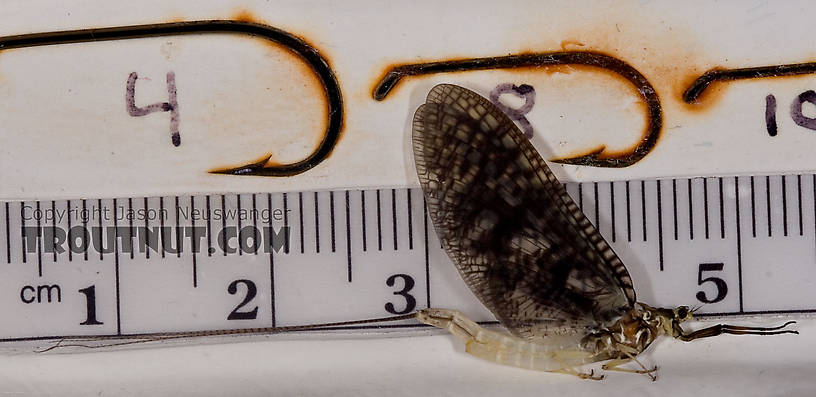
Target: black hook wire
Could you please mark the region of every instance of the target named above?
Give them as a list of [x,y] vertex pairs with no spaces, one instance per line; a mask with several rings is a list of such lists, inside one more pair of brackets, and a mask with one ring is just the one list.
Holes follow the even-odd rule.
[[662,107],[656,91],[649,81],[631,65],[619,59],[602,53],[587,51],[564,51],[513,55],[497,57],[477,58],[402,65],[394,67],[387,71],[375,88],[372,95],[378,101],[383,100],[396,85],[405,77],[432,74],[478,70],[549,66],[556,65],[584,65],[608,70],[621,76],[634,86],[647,106],[647,124],[645,133],[635,147],[626,152],[607,155],[603,154],[604,148],[574,157],[551,160],[559,163],[613,168],[626,167],[634,164],[642,159],[655,147],[662,128]]
[[212,173],[236,175],[285,176],[296,175],[312,168],[328,157],[338,141],[343,122],[343,101],[337,78],[325,58],[314,48],[302,39],[287,32],[273,27],[257,23],[234,20],[203,20],[194,21],[61,31],[38,33],[0,37],[0,52],[7,49],[89,42],[121,40],[139,38],[195,34],[230,33],[261,37],[286,47],[296,54],[311,67],[321,81],[327,100],[328,112],[328,123],[322,140],[312,153],[302,160],[293,163],[267,166],[268,157],[261,161],[233,168],[211,171]]

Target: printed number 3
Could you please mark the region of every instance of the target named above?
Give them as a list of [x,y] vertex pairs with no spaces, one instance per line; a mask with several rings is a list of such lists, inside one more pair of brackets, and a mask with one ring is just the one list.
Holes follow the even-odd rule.
[[696,296],[698,300],[704,303],[714,303],[722,301],[725,298],[728,291],[727,283],[721,278],[712,276],[710,277],[703,278],[703,273],[711,271],[722,271],[724,267],[724,263],[704,263],[699,264],[698,273],[698,285],[702,285],[707,282],[712,282],[716,287],[717,292],[715,297],[713,299],[709,299],[705,291],[701,290],[697,292]]
[[402,274],[396,274],[389,277],[386,281],[386,286],[393,287],[397,278],[401,278],[404,284],[401,290],[393,292],[394,295],[399,295],[405,298],[405,309],[397,311],[393,303],[389,302],[385,304],[385,310],[390,313],[395,315],[406,314],[412,311],[416,308],[416,300],[410,293],[415,284],[414,280],[410,275]]

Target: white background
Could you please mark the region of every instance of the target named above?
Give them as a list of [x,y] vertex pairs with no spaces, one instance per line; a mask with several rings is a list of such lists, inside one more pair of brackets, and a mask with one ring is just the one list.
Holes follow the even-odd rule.
[[[211,88],[183,82],[184,71],[198,72],[182,59],[194,60],[197,37],[173,40],[172,48],[185,48],[177,61],[167,60],[162,40],[0,52],[0,84],[3,94],[0,194],[3,198],[97,197],[225,191],[298,190],[364,186],[402,186],[415,184],[407,137],[411,112],[436,82],[461,83],[484,93],[500,82],[531,83],[538,89],[539,104],[529,116],[537,132],[536,143],[546,158],[596,146],[603,141],[623,148],[637,138],[643,121],[632,96],[614,82],[582,71],[558,70],[548,73],[483,72],[457,75],[439,75],[403,82],[384,103],[370,100],[370,88],[389,63],[568,49],[602,50],[625,60],[649,77],[662,99],[665,129],[656,149],[642,162],[625,170],[553,167],[565,179],[602,180],[683,175],[722,175],[814,170],[811,154],[816,134],[793,124],[787,116],[788,101],[816,83],[816,76],[730,84],[711,98],[712,105],[704,111],[690,109],[677,99],[683,82],[715,66],[738,67],[807,61],[813,58],[809,2],[614,2],[491,3],[458,1],[420,6],[366,2],[198,2],[164,1],[118,2],[86,1],[69,3],[5,1],[0,12],[0,35],[181,20],[229,18],[247,10],[260,21],[309,38],[331,61],[344,93],[346,116],[344,135],[330,159],[306,174],[289,179],[243,178],[208,175],[206,159],[223,153],[195,145],[195,125],[210,142],[233,144],[234,137],[220,133],[243,121],[244,116],[212,117],[202,96],[230,80],[227,72]],[[640,375],[613,374],[604,382],[579,381],[570,377],[507,368],[470,358],[447,335],[348,339],[329,337],[80,354],[7,356],[0,361],[0,391],[36,395],[206,394],[301,395],[543,394],[648,395],[682,394],[803,395],[813,388],[815,328],[809,319],[799,323],[800,337],[723,337],[687,344],[667,340],[657,344],[643,359],[662,368],[657,384]],[[145,140],[123,144],[122,138],[155,130],[156,142],[167,146],[166,115],[157,114],[135,120],[124,115],[124,83],[132,59],[158,82],[169,64],[179,77],[182,140],[191,136],[193,150],[165,153],[163,145],[146,156],[127,145],[154,146]],[[764,96],[770,92],[778,95],[780,135],[771,139],[764,131]],[[234,149],[248,160],[258,156],[254,149],[269,133],[250,135]],[[162,86],[145,83],[145,102],[161,101]],[[229,54],[207,60],[215,71],[230,72]],[[210,44],[227,52],[243,45],[217,39]],[[251,84],[265,66],[253,69],[242,70]],[[229,102],[234,92],[217,93],[217,103]],[[45,100],[67,98],[68,89],[82,98],[64,102]],[[276,135],[269,138],[272,148],[289,141]],[[273,108],[286,105],[283,96],[268,101]],[[247,115],[263,125],[262,109]],[[111,67],[94,61],[102,54],[111,59]],[[103,136],[102,144],[88,145],[89,140]],[[780,319],[762,318],[761,323],[774,324]]]
[[[629,178],[790,172],[814,169],[811,156],[816,134],[791,122],[788,109],[795,96],[816,84],[816,75],[715,85],[698,106],[685,105],[679,97],[691,80],[714,67],[741,67],[809,61],[814,56],[808,40],[811,22],[806,2],[687,2],[680,5],[667,2],[512,2],[508,4],[459,1],[418,5],[359,2],[197,2],[194,7],[180,1],[38,3],[10,1],[3,4],[0,33],[6,35],[69,29],[249,16],[307,39],[328,59],[339,80],[345,103],[344,133],[330,158],[309,172],[292,178],[240,178],[206,173],[211,169],[255,161],[271,153],[283,161],[305,153],[323,129],[303,127],[323,118],[311,95],[289,95],[293,79],[308,91],[314,89],[308,75],[284,74],[295,63],[260,42],[237,37],[181,37],[20,49],[3,52],[0,62],[4,136],[13,142],[0,148],[2,197],[19,199],[172,194],[176,193],[276,191],[361,186],[416,186],[408,142],[410,116],[432,86],[443,81],[461,84],[484,94],[500,83],[531,84],[537,88],[537,105],[528,116],[537,132],[534,141],[546,159],[593,149],[605,143],[613,150],[631,146],[641,136],[644,120],[640,103],[628,85],[601,73],[573,67],[457,73],[406,79],[382,103],[371,99],[372,86],[390,65],[455,58],[495,56],[533,51],[585,50],[602,51],[624,60],[644,74],[656,88],[664,110],[664,127],[656,148],[642,161],[626,170],[553,166],[554,171],[565,180],[608,180]],[[168,116],[160,113],[134,119],[124,112],[124,88],[128,73],[138,71],[145,78],[137,81],[137,105],[165,100],[163,77],[168,69],[176,71],[183,145],[173,149],[168,140]],[[779,135],[771,139],[765,130],[765,95],[772,93],[777,96]]]

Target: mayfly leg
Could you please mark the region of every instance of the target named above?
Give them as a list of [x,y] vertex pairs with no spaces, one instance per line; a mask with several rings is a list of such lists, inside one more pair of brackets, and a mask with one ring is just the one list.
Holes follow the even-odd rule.
[[[626,352],[627,358],[619,359],[614,359],[605,364],[600,367],[604,370],[647,375],[652,381],[656,381],[657,378],[656,373],[659,367],[655,366],[653,368],[649,369],[634,356]],[[621,366],[633,361],[642,368],[640,370],[625,368]]]
[[759,327],[737,326],[724,324],[720,324],[710,327],[698,330],[687,334],[682,330],[676,337],[681,340],[686,341],[690,341],[703,338],[717,336],[722,334],[745,335],[768,335],[791,334],[800,334],[795,330],[785,330],[784,328],[797,322],[789,321],[782,325],[775,327]]
[[568,367],[569,368],[564,368],[556,370],[551,370],[547,372],[558,373],[575,376],[581,379],[590,380],[602,380],[606,377],[603,375],[594,375],[594,370],[591,369],[588,373],[575,370],[574,368]]
[[71,339],[61,339],[51,346],[33,351],[36,353],[46,353],[59,348],[68,348],[75,347],[89,349],[95,349],[115,347],[138,344],[158,341],[168,339],[179,339],[187,336],[175,336],[163,338],[159,337],[153,338],[142,338],[119,342],[106,343],[98,345],[92,345],[91,342],[98,341],[103,341],[107,339],[103,338],[99,338],[95,339],[90,337],[86,339],[79,338]]

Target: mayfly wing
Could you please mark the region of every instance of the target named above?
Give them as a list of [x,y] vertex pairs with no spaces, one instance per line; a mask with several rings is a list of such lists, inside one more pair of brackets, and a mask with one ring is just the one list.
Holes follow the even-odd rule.
[[481,301],[514,335],[529,339],[555,334],[579,333],[614,320],[634,305],[635,295],[630,276],[621,261],[575,204],[532,145],[510,119],[486,99],[471,91],[455,85],[443,84],[433,88],[428,95],[427,102],[416,111],[413,124],[413,145],[417,171],[426,199],[430,216],[445,249],[468,286]]

